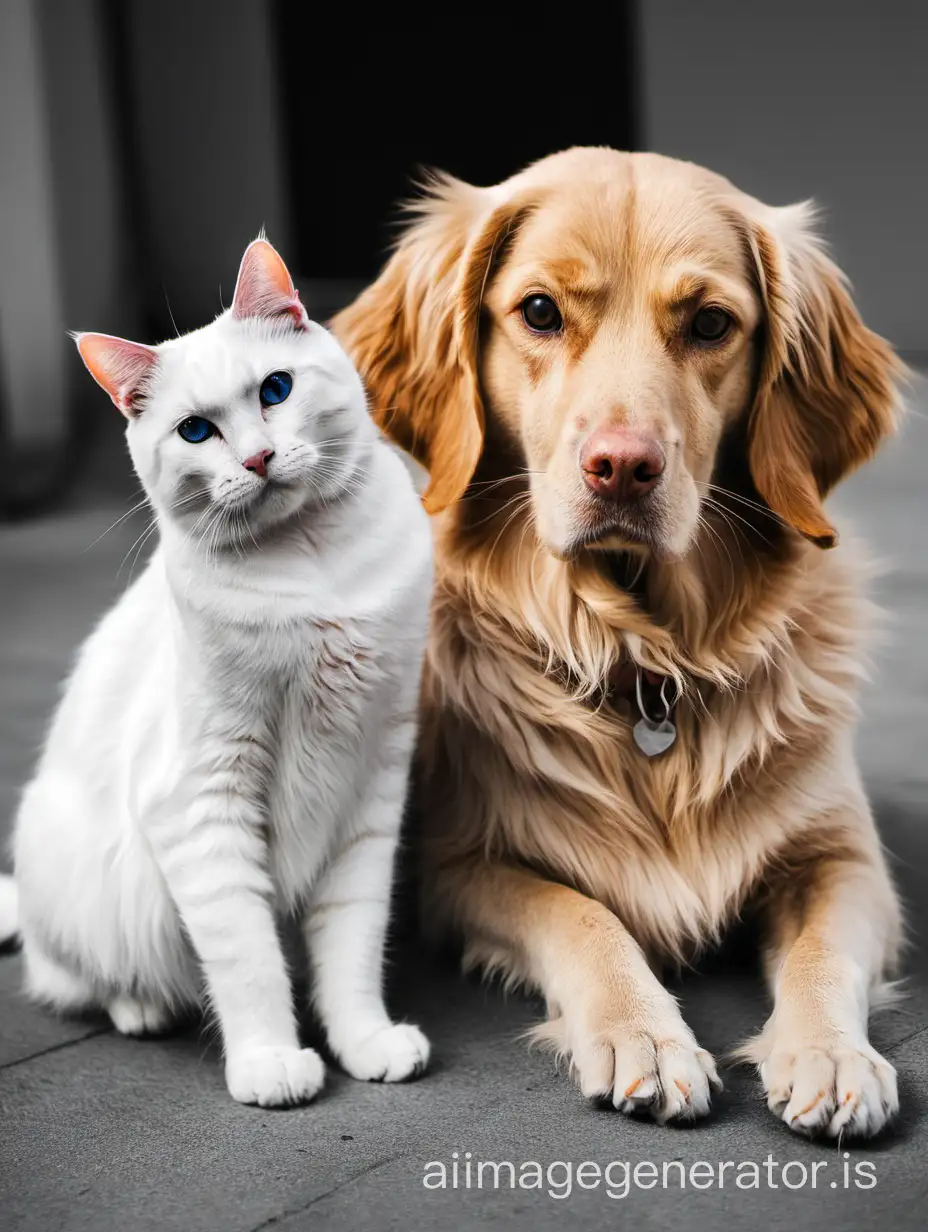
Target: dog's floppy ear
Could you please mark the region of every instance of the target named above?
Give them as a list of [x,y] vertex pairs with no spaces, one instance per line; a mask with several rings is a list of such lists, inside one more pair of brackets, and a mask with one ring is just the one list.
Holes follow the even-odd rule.
[[749,464],[755,486],[772,510],[809,540],[824,548],[835,546],[838,537],[823,508],[822,499],[845,475],[872,456],[882,438],[892,430],[897,402],[896,379],[903,370],[890,345],[865,327],[850,297],[844,276],[826,254],[812,227],[813,209],[807,204],[778,208],[759,207],[749,223],[749,239],[766,316],[764,348],[749,428]]
[[469,485],[483,448],[484,418],[478,375],[479,317],[485,286],[502,247],[526,206],[514,201],[501,203],[492,190],[478,189],[450,177],[439,177],[412,210],[414,218],[379,278],[331,322],[333,329],[358,367],[368,389],[374,418],[393,440],[419,461],[430,474],[424,504],[434,514],[455,502]]

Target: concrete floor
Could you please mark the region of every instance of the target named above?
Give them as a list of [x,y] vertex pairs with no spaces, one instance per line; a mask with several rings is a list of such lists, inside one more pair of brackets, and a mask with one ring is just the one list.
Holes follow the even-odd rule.
[[[874,1042],[899,1068],[903,1114],[878,1143],[836,1148],[797,1139],[768,1113],[747,1070],[729,1069],[712,1118],[692,1129],[663,1129],[589,1107],[545,1055],[530,1053],[518,1038],[540,1007],[463,979],[423,953],[410,936],[394,945],[391,1001],[398,1014],[422,1024],[434,1041],[435,1063],[423,1079],[407,1087],[357,1084],[334,1071],[323,1096],[310,1108],[274,1114],[233,1104],[224,1089],[216,1044],[198,1027],[162,1041],[130,1042],[111,1033],[101,1022],[61,1022],[26,1004],[19,995],[20,957],[0,956],[0,1224],[5,1230],[588,1229],[614,1222],[618,1210],[642,1228],[721,1227],[730,1232],[826,1226],[889,1227],[895,1232],[925,1228],[928,1087],[928,959],[919,938],[928,916],[928,653],[922,636],[928,611],[928,420],[916,414],[878,462],[848,484],[837,502],[888,563],[878,596],[893,617],[866,696],[859,752],[913,925],[907,1000],[872,1026]],[[127,580],[130,564],[119,565],[144,523],[139,515],[97,538],[126,507],[122,465],[69,500],[68,508],[27,523],[0,528],[0,832],[7,826],[74,647]],[[426,1190],[425,1165],[476,1160],[557,1162],[764,1162],[772,1153],[778,1188],[680,1187],[678,1170],[669,1169],[669,1187],[632,1188],[626,1197],[609,1197],[605,1183],[564,1196],[565,1167],[555,1167],[543,1188]],[[717,1056],[760,1024],[765,997],[751,962],[732,955],[713,958],[678,984],[687,1020]],[[820,1161],[816,1187],[789,1188],[778,1171],[788,1161],[798,1161],[786,1178],[794,1186]],[[876,1185],[856,1187],[854,1166],[872,1162]],[[613,1195],[622,1193],[622,1168],[611,1171]]]

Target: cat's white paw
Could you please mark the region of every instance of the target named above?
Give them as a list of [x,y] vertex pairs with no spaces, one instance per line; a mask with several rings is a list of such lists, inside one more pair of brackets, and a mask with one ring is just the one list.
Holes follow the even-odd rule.
[[107,1011],[117,1031],[124,1035],[131,1036],[157,1035],[167,1030],[171,1024],[171,1016],[166,1006],[156,1003],[124,995],[113,998],[107,1005]]
[[397,1024],[379,1029],[357,1043],[339,1050],[339,1058],[348,1073],[359,1080],[391,1082],[402,1081],[423,1071],[429,1061],[430,1047],[427,1039],[417,1027],[409,1024]]
[[229,1057],[226,1064],[226,1080],[230,1095],[239,1102],[267,1107],[283,1107],[309,1102],[324,1085],[325,1069],[322,1059],[314,1050],[275,1046],[260,1046],[241,1051]]

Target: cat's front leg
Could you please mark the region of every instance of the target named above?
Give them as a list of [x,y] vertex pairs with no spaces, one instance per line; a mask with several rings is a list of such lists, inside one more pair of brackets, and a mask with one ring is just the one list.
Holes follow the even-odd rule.
[[374,783],[341,850],[333,858],[319,884],[305,916],[305,933],[314,976],[314,1001],[326,1031],[330,1047],[347,1072],[360,1080],[401,1081],[425,1069],[429,1056],[429,1043],[420,1030],[409,1023],[393,1024],[385,1006],[383,992],[383,950],[390,909],[394,860],[406,789],[407,773],[405,762],[392,771],[384,771]]
[[153,828],[152,836],[158,860],[205,975],[208,999],[220,1023],[226,1061],[228,1091],[240,1102],[270,1107],[305,1103],[314,1097],[324,1083],[324,1063],[314,1050],[300,1048],[291,987],[273,914],[274,886],[269,873],[261,803],[253,786],[261,781],[258,744],[238,738],[211,752],[209,772],[202,775],[193,801],[179,814]]

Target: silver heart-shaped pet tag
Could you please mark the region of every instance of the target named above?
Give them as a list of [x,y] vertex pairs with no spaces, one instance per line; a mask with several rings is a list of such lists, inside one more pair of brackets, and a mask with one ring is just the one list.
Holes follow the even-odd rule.
[[668,750],[676,740],[676,727],[666,718],[658,724],[651,723],[642,717],[633,727],[633,736],[638,747],[648,758],[657,756]]

